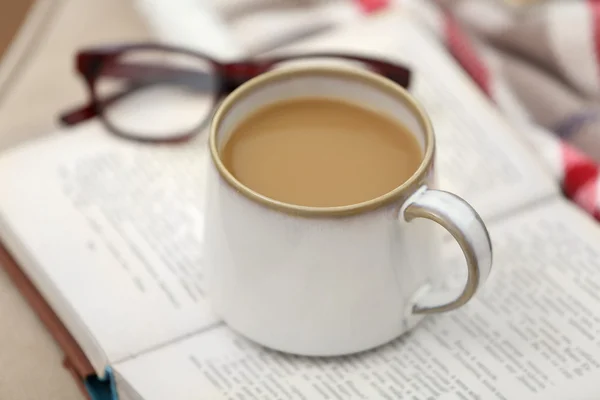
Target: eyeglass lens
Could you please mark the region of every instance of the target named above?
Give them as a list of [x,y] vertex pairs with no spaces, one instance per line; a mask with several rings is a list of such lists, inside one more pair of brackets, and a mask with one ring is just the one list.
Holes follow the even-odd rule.
[[219,83],[210,63],[202,58],[191,55],[161,50],[136,49],[124,53],[105,63],[96,80],[94,88],[98,103],[102,105],[102,114],[106,122],[114,129],[125,135],[147,139],[169,139],[187,135],[200,128],[212,112],[216,99]]

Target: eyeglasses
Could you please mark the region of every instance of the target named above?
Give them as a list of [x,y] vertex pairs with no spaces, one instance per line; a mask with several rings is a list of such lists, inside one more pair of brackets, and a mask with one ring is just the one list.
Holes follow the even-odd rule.
[[76,54],[76,68],[86,84],[89,95],[89,103],[60,115],[60,121],[66,125],[74,125],[98,116],[109,131],[121,137],[141,142],[177,142],[191,138],[203,129],[209,120],[218,101],[248,80],[288,62],[312,59],[327,59],[357,63],[370,70],[386,77],[404,88],[409,88],[411,76],[410,70],[403,66],[379,59],[340,53],[314,53],[249,59],[231,63],[223,63],[203,54],[181,48],[156,44],[128,44],[124,45],[88,48]]

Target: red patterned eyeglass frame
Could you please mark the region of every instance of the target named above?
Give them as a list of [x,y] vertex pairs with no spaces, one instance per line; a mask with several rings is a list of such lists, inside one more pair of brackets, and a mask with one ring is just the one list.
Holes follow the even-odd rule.
[[[227,63],[220,62],[202,53],[178,47],[149,43],[140,43],[98,47],[83,49],[76,54],[76,70],[83,78],[90,97],[87,104],[61,114],[59,118],[62,123],[69,126],[77,124],[98,116],[114,135],[137,141],[154,142],[175,142],[188,139],[198,133],[204,121],[195,129],[165,138],[147,138],[122,131],[109,122],[104,116],[103,110],[113,102],[139,88],[151,83],[163,81],[193,84],[208,73],[205,72],[177,67],[152,65],[141,62],[115,62],[122,56],[132,51],[161,51],[169,53],[186,55],[198,58],[209,64],[213,72],[208,78],[216,85],[213,94],[216,100],[228,94],[247,81],[271,69],[276,65],[283,62],[313,58],[329,58],[359,62],[363,64],[371,70],[391,80],[404,88],[408,89],[411,82],[411,71],[405,66],[380,59],[335,52],[323,52],[248,59]],[[96,88],[96,81],[101,76],[132,78],[139,82],[137,86],[133,85],[105,99],[99,99]]]

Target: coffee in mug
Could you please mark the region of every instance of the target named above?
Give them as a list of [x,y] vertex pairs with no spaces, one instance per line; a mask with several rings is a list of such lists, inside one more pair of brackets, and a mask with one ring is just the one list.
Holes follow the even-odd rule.
[[[467,303],[485,282],[492,266],[492,248],[487,229],[477,212],[460,197],[436,188],[434,164],[435,136],[427,113],[407,91],[386,78],[357,68],[310,65],[272,70],[240,86],[221,103],[213,118],[209,135],[210,155],[204,237],[209,299],[214,311],[231,329],[266,347],[295,354],[323,356],[350,354],[382,345],[413,328],[427,314],[453,311]],[[465,284],[456,288],[444,283],[440,242],[432,221],[442,226],[455,238],[464,253],[467,276]]]
[[415,173],[422,159],[423,155],[417,141],[403,124],[386,115],[350,102],[322,97],[306,97],[277,102],[260,109],[247,117],[234,130],[221,153],[224,165],[240,183],[267,197],[291,204],[319,207],[343,206],[366,201],[381,196],[399,186]]

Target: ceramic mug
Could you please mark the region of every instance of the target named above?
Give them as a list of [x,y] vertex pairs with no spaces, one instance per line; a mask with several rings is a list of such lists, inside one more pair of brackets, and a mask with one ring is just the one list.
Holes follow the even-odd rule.
[[[490,272],[492,263],[492,247],[486,227],[477,213],[470,205],[456,195],[434,189],[434,161],[435,142],[432,126],[424,110],[407,91],[387,79],[361,69],[342,66],[306,65],[273,70],[245,83],[226,98],[214,114],[209,134],[210,164],[209,168],[204,238],[209,298],[214,310],[233,330],[266,347],[295,354],[322,356],[349,354],[369,349],[390,341],[413,327],[424,315],[452,310],[466,304],[484,283]],[[424,156],[418,170],[403,184],[389,192],[366,202],[337,207],[310,207],[288,204],[266,197],[243,185],[226,169],[219,154],[235,127],[253,112],[274,102],[307,96],[319,96],[348,101],[386,113],[406,126],[419,142]],[[436,227],[431,220],[447,229],[458,242],[465,256],[468,273],[465,285],[456,291],[440,288],[439,281],[442,274],[441,248]]]

